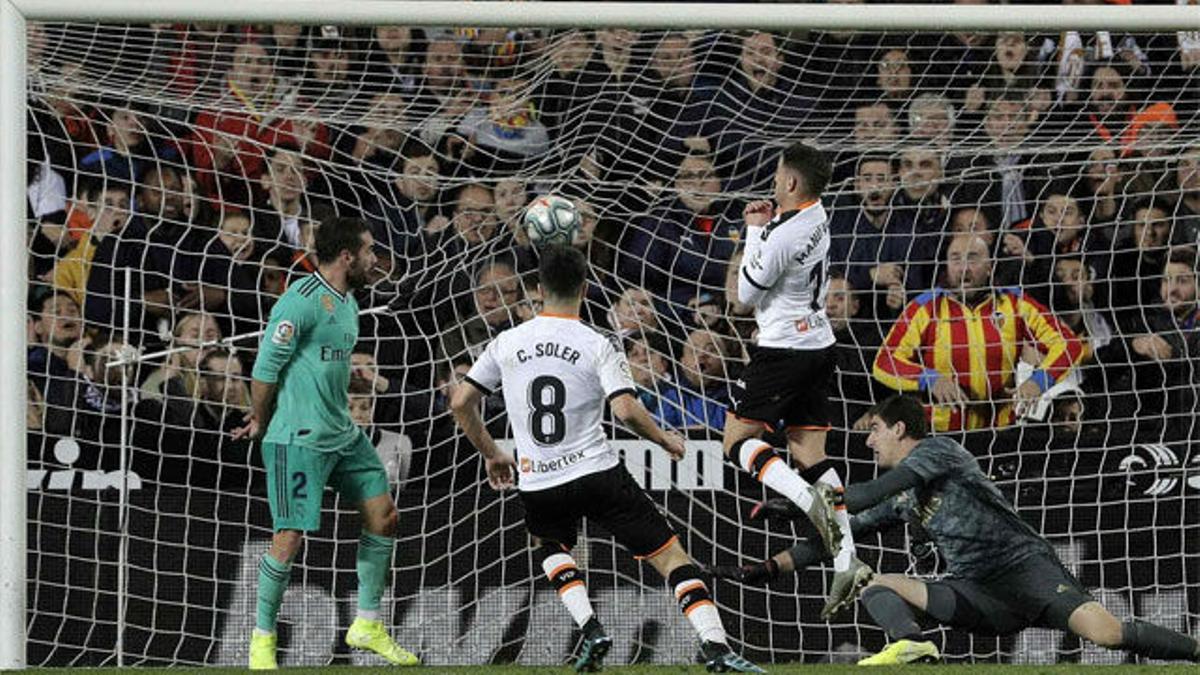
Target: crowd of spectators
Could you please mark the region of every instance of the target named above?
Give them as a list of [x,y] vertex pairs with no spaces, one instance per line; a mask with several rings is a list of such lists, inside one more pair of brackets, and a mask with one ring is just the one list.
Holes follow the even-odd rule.
[[[369,430],[394,478],[420,476],[438,489],[475,483],[478,464],[461,448],[446,410],[448,393],[490,338],[537,313],[536,254],[519,226],[522,207],[537,193],[560,193],[577,203],[585,224],[575,242],[592,262],[584,319],[624,340],[644,403],[661,422],[704,438],[721,430],[730,390],[754,337],[753,309],[736,301],[743,204],[769,192],[777,153],[790,140],[812,139],[834,158],[826,310],[838,336],[836,428],[853,429],[871,402],[893,389],[923,392],[937,431],[994,430],[1033,420],[1044,393],[1057,396],[1042,419],[1120,422],[1104,433],[1160,439],[1193,435],[1200,342],[1196,247],[1200,231],[1200,44],[1185,34],[1064,33],[1059,35],[824,32],[441,29],[191,25],[92,27],[83,41],[79,27],[31,26],[28,163],[30,430],[92,442],[98,450],[78,463],[111,469],[123,400],[134,423],[135,468],[145,480],[244,491],[255,449],[226,433],[245,411],[255,343],[254,333],[289,282],[314,270],[312,231],[328,215],[361,216],[372,228],[381,262],[359,299],[365,314],[350,396],[354,419]],[[486,408],[494,433],[505,436],[503,402],[492,396]],[[110,361],[167,349],[170,355],[121,370]]]

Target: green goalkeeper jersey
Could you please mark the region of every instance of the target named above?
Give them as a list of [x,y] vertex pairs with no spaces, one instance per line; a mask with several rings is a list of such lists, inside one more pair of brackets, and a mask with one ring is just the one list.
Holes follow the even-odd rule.
[[351,354],[358,338],[358,305],[353,295],[340,293],[317,272],[293,283],[273,307],[252,373],[254,380],[278,384],[275,409],[264,437],[266,442],[304,446],[322,452],[337,451],[350,448],[360,432],[349,415],[348,393]]

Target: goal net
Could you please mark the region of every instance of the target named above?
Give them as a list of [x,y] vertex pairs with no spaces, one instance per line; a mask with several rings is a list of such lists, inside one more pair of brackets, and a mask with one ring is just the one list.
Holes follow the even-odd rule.
[[[584,215],[578,243],[591,262],[584,320],[623,339],[645,402],[659,422],[689,435],[689,455],[679,464],[612,424],[613,444],[701,564],[762,560],[809,533],[748,521],[763,488],[721,458],[720,437],[731,388],[754,340],[753,312],[735,297],[745,203],[769,196],[780,150],[799,139],[819,146],[834,162],[826,203],[833,240],[825,306],[838,338],[828,451],[859,482],[878,472],[858,423],[871,403],[899,388],[918,389],[922,367],[953,373],[970,403],[930,409],[936,431],[958,437],[1068,565],[1119,617],[1138,617],[1195,634],[1200,626],[1200,454],[1196,449],[1196,364],[1200,353],[1195,248],[1200,227],[1200,36],[1193,33],[947,33],[654,31],[174,24],[105,25],[30,24],[28,99],[28,235],[30,259],[28,663],[46,666],[87,665],[126,664],[244,664],[254,613],[256,564],[271,534],[259,448],[228,436],[248,408],[248,375],[267,312],[289,283],[313,270],[312,228],[331,215],[366,219],[380,260],[358,299],[364,311],[349,396],[354,417],[368,432],[388,470],[401,522],[384,614],[400,641],[430,664],[563,663],[579,637],[530,553],[519,500],[486,487],[478,457],[448,415],[448,396],[489,338],[539,312],[535,255],[519,226],[522,207],[537,194],[569,197]],[[759,588],[720,581],[713,590],[734,644],[755,662],[839,661],[880,649],[885,638],[859,609],[826,622],[818,618],[832,570],[818,567]],[[329,493],[321,530],[307,537],[280,614],[282,664],[359,663],[340,643],[353,614],[357,515]],[[696,657],[694,638],[658,576],[586,522],[576,551],[600,617],[617,640],[612,663],[688,663]],[[1110,662],[1124,658],[1036,628],[1002,639],[945,631],[938,636],[951,660]],[[938,573],[939,557],[917,528],[864,542],[859,554],[883,572]],[[938,304],[958,295],[1026,297],[1021,315]],[[1012,391],[1030,379],[1047,391],[1027,414],[1012,413]],[[502,400],[488,397],[485,418],[497,438],[509,437]],[[122,396],[120,358],[132,385]]]

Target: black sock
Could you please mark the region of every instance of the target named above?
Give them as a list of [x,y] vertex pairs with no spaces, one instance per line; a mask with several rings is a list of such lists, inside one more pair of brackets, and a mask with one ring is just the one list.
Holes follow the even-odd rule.
[[605,633],[602,625],[598,620],[594,614],[593,616],[589,618],[582,628],[582,631],[585,637],[592,638]]
[[868,587],[862,594],[861,601],[878,626],[884,629],[891,640],[907,639],[914,640],[921,640],[923,635],[910,606],[894,590],[877,585]]
[[800,471],[800,477],[814,486],[824,474],[831,469],[838,474],[840,480],[841,472],[837,464],[829,458],[825,458],[817,463]]
[[1200,648],[1194,638],[1154,624],[1137,620],[1122,623],[1122,648],[1139,655],[1157,659],[1170,660],[1187,660],[1200,661]]

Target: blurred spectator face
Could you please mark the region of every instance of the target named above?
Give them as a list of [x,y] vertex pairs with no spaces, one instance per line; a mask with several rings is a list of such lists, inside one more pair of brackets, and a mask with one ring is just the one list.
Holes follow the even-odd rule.
[[955,212],[950,223],[950,230],[955,233],[964,234],[972,234],[981,238],[986,242],[989,248],[995,243],[995,232],[987,218],[985,212],[972,208],[964,208]]
[[183,222],[186,198],[183,191],[184,186],[179,174],[175,169],[165,166],[160,166],[147,171],[138,193],[138,205],[143,216],[154,217],[167,222]]
[[365,395],[349,395],[350,416],[354,423],[362,428],[370,427],[373,423],[373,401],[371,396]]
[[696,69],[695,59],[692,52],[690,40],[683,34],[671,33],[664,37],[655,50],[652,62],[652,67],[665,86],[669,88],[690,88]]
[[243,213],[228,213],[222,219],[218,236],[229,252],[234,260],[243,261],[247,260],[254,252],[254,243],[251,233],[251,220]]
[[68,347],[82,336],[82,324],[79,306],[75,302],[69,295],[59,294],[46,301],[35,325],[35,329],[38,339],[38,343],[54,347]]
[[275,45],[284,48],[290,48],[296,46],[303,31],[303,26],[296,24],[272,24],[272,37]]
[[1041,217],[1043,222],[1050,231],[1054,232],[1058,241],[1063,242],[1072,242],[1081,234],[1084,226],[1083,219],[1078,203],[1072,196],[1054,194],[1048,197],[1043,204],[1041,211]]
[[262,45],[252,42],[243,42],[236,47],[232,55],[232,62],[228,77],[230,86],[247,98],[256,99],[271,92],[274,82],[274,69],[266,50]]
[[377,26],[375,33],[380,48],[395,60],[402,60],[407,57],[411,41],[411,30],[408,26],[390,25],[386,26]]
[[667,362],[664,356],[653,349],[643,337],[639,337],[631,341],[628,349],[627,356],[635,382],[640,386],[647,389],[652,389],[657,381],[665,378],[667,371]]
[[349,71],[349,56],[345,50],[339,47],[315,49],[310,54],[313,78],[318,82],[333,83],[344,81]]
[[1090,304],[1094,297],[1094,285],[1089,271],[1080,259],[1065,257],[1056,261],[1055,268],[1056,280],[1065,287],[1067,298],[1070,302],[1072,307],[1081,307],[1086,304]]
[[1089,154],[1089,159],[1086,169],[1086,176],[1093,192],[1107,181],[1113,180],[1118,175],[1119,167],[1116,161],[1116,153],[1108,147],[1098,147]]
[[92,231],[101,235],[122,231],[130,217],[129,207],[130,197],[125,189],[114,188],[110,187],[102,190],[98,196],[98,200],[86,205],[87,213],[93,224]]
[[592,240],[599,218],[595,209],[588,202],[578,199],[575,202],[576,207],[580,214],[580,226],[573,238],[572,245],[576,247],[584,247]]
[[946,274],[948,288],[958,290],[964,300],[970,300],[986,289],[991,273],[991,262],[987,244],[979,237],[972,235],[956,235],[948,246]]
[[496,214],[491,190],[481,185],[471,184],[462,189],[452,219],[457,232],[468,243],[477,244],[487,241],[494,235],[497,228]]
[[1171,146],[1173,138],[1177,132],[1177,128],[1173,125],[1164,121],[1146,123],[1141,127],[1133,141],[1131,147],[1136,155],[1146,158],[1164,158],[1174,150]]
[[720,337],[708,329],[696,329],[689,334],[683,348],[680,360],[683,377],[695,387],[703,388],[711,381],[720,379],[724,376],[723,356]]
[[1115,68],[1108,66],[1101,66],[1095,70],[1092,77],[1089,101],[1092,107],[1102,116],[1110,114],[1117,110],[1124,101],[1126,93],[1125,83],[1120,73]]
[[1176,164],[1176,178],[1182,197],[1200,198],[1200,146],[1194,146],[1185,154],[1180,156]]
[[1024,34],[1019,32],[1006,32],[998,35],[994,48],[994,57],[1001,70],[1008,73],[1016,73],[1024,63],[1028,49]]
[[243,380],[243,371],[239,358],[222,355],[214,355],[205,360],[206,369],[202,373],[202,385],[199,389],[200,397],[211,403],[239,407],[244,406],[247,400],[245,384]]
[[828,283],[828,289],[825,303],[826,313],[834,332],[842,332],[848,330],[851,319],[857,315],[861,307],[860,302],[848,280],[844,278],[831,278]]
[[369,109],[371,128],[375,134],[373,142],[375,146],[386,148],[393,151],[397,150],[403,142],[404,136],[401,129],[411,126],[408,119],[407,105],[404,97],[397,93],[391,92],[385,92],[376,95],[372,98]]
[[887,209],[890,204],[895,188],[893,175],[890,162],[879,160],[868,160],[860,163],[855,179],[855,188],[865,210],[877,213]]
[[896,99],[904,99],[908,97],[911,87],[911,77],[912,73],[907,54],[903,49],[894,49],[886,52],[881,58],[878,64],[877,85],[886,97]]
[[615,306],[615,316],[618,329],[623,330],[639,331],[656,327],[657,323],[653,302],[648,292],[640,288],[629,288],[623,292]]
[[895,140],[897,133],[896,125],[889,107],[881,103],[877,104],[859,106],[855,111],[854,139],[858,146],[871,146],[893,141]]
[[304,193],[307,183],[304,171],[304,163],[302,155],[298,152],[291,150],[281,149],[274,152],[267,164],[267,169],[260,178],[260,184],[263,191],[272,194],[278,202],[283,203],[289,202],[299,199]]
[[943,177],[941,157],[936,151],[924,149],[909,149],[902,153],[899,164],[899,177],[904,190],[910,198],[918,201],[936,191]]
[[139,145],[144,138],[145,132],[144,128],[135,112],[127,108],[114,110],[107,126],[108,144],[120,152],[125,152]]
[[1011,148],[1021,143],[1027,137],[1030,116],[1023,103],[1004,99],[997,99],[991,103],[984,121],[985,130],[994,143],[1001,148]]
[[1136,247],[1143,250],[1160,248],[1166,246],[1171,234],[1171,223],[1166,213],[1158,207],[1143,207],[1137,209],[1134,214],[1133,241]]
[[585,33],[578,30],[570,30],[558,36],[550,49],[550,57],[558,72],[565,75],[575,72],[584,66],[591,53],[592,47]]
[[1185,264],[1173,262],[1168,262],[1165,267],[1164,275],[1161,283],[1160,294],[1165,307],[1176,318],[1182,320],[1197,312],[1197,279],[1196,272]]
[[[178,323],[174,332],[176,346],[188,346],[197,347],[202,344],[209,344],[221,339],[222,335],[219,327],[215,320],[209,315],[192,313],[184,316]],[[195,368],[209,352],[211,348],[189,349],[181,353],[180,358],[183,364],[189,368]]]
[[601,29],[596,32],[597,40],[605,52],[614,60],[627,60],[631,54],[633,45],[637,38],[637,33],[628,29],[616,28],[614,29]]
[[740,69],[752,92],[756,92],[763,88],[769,89],[775,86],[780,65],[778,53],[774,36],[769,33],[761,32],[755,32],[743,39],[740,62]]
[[497,182],[494,188],[493,193],[495,204],[495,212],[500,219],[507,223],[516,223],[515,230],[524,231],[519,225],[521,211],[526,203],[526,187],[523,180],[515,178],[509,178]]
[[712,164],[708,159],[698,156],[688,156],[682,160],[675,184],[679,198],[683,205],[694,213],[698,214],[706,212],[714,201],[721,188],[720,181]]
[[505,264],[493,264],[482,271],[477,279],[474,295],[476,310],[479,316],[490,326],[500,326],[510,321],[509,308],[515,309],[520,300],[520,281],[512,268]]
[[404,159],[402,167],[402,173],[397,180],[397,184],[400,191],[405,197],[417,202],[428,202],[433,198],[439,188],[438,163],[434,155],[426,155]]
[[911,134],[914,140],[934,142],[948,140],[953,128],[954,119],[952,106],[942,96],[929,96],[920,98],[911,105],[909,116]]
[[449,90],[456,84],[463,72],[463,60],[461,51],[456,41],[447,38],[433,40],[427,47],[426,58],[423,68],[423,74],[426,86],[436,90]]

